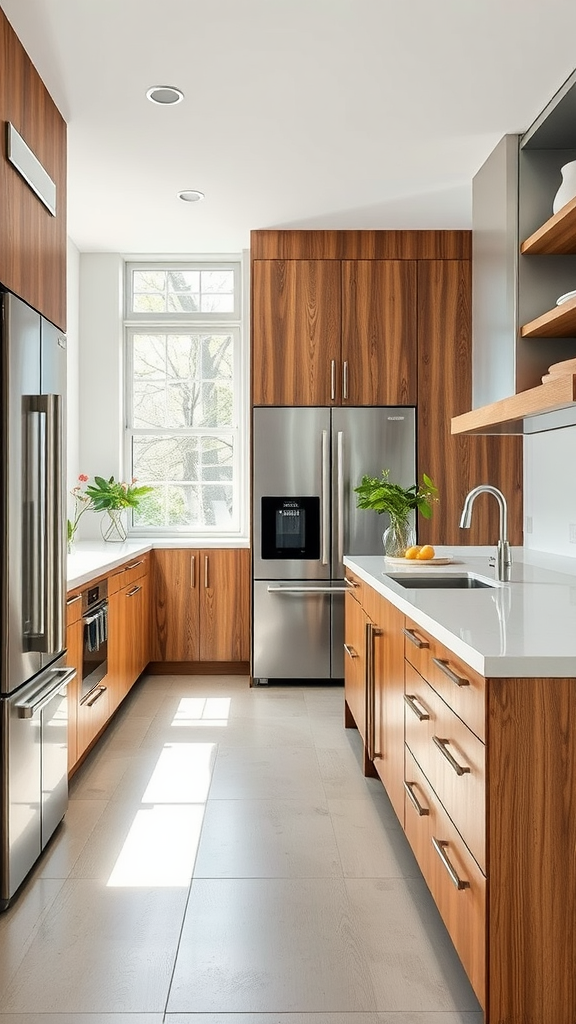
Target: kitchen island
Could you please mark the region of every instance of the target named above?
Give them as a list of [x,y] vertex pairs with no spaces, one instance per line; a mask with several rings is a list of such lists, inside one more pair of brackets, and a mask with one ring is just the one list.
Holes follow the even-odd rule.
[[[345,692],[345,725],[359,727],[365,746],[364,770],[381,778],[481,1004],[488,1024],[572,1024],[576,1016],[576,881],[573,870],[576,827],[576,560],[514,549],[511,583],[498,584],[487,558],[494,550],[457,548],[449,565],[389,565],[381,556],[345,557],[349,587],[345,625],[348,653]],[[419,589],[401,584],[417,576],[428,578],[469,574],[489,585],[476,589]]]

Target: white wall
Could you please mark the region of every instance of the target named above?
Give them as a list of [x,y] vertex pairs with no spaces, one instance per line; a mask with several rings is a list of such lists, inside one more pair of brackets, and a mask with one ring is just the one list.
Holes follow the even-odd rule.
[[[524,543],[527,548],[576,558],[576,425],[560,429],[524,436],[524,508],[525,524]],[[572,524],[574,541],[570,542],[570,524]]]
[[[79,275],[81,360],[79,393],[80,409],[79,447],[81,471],[91,477],[95,475],[123,479],[122,454],[122,290],[123,260],[119,254],[84,253],[80,255],[80,271]],[[100,538],[100,516],[88,511],[82,518],[79,533],[79,539]]]
[[80,473],[79,420],[79,283],[80,253],[72,241],[68,239],[67,254],[67,487],[68,493],[75,484]]

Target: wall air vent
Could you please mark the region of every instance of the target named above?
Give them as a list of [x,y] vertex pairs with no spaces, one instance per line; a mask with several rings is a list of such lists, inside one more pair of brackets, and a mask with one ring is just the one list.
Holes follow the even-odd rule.
[[11,123],[7,121],[7,156],[9,161],[22,177],[52,215],[56,216],[56,185],[32,151],[18,132]]

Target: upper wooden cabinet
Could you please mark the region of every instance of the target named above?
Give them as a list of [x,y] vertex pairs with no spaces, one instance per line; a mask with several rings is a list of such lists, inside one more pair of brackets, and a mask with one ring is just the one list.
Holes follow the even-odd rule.
[[407,260],[344,260],[342,264],[342,380],[341,395],[343,405],[415,405],[417,400],[417,335],[416,262]]
[[152,597],[153,619],[151,659],[163,662],[244,662],[249,660],[249,576],[250,558],[248,549],[156,549],[153,554],[153,588]]
[[[27,302],[64,332],[66,325],[66,125],[33,65],[1,9],[0,11],[0,48],[2,72],[0,76],[0,113],[2,148],[0,162],[0,283]],[[52,215],[8,160],[6,122],[10,122],[22,137],[56,185],[56,216]]]
[[252,265],[253,369],[253,404],[299,406],[336,405],[408,405],[416,402],[416,262],[408,260],[273,260],[254,260]]

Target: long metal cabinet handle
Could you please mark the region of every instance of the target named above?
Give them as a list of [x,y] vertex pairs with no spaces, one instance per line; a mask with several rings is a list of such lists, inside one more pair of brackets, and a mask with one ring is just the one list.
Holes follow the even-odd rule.
[[413,629],[404,628],[402,631],[405,637],[413,644],[419,649],[429,648],[430,646],[429,642],[418,637],[416,633]]
[[87,700],[87,699],[80,701],[81,705],[87,707],[91,708],[107,691],[107,686],[97,686],[94,690],[90,692],[89,697],[91,694],[91,699]]
[[324,594],[345,593],[347,589],[343,587],[315,586],[267,586],[267,593],[298,594]]
[[70,606],[80,600],[82,596],[83,595],[79,594],[69,598],[68,597],[65,605]]
[[135,568],[143,564],[143,560],[140,560],[130,563],[125,566],[125,570],[130,570]]
[[471,685],[468,679],[460,676],[452,670],[450,669],[447,661],[441,659],[433,658],[433,662],[452,682],[461,687]]
[[448,739],[442,739],[434,735],[432,741],[459,777],[470,772],[470,767],[460,765],[447,748],[447,744],[451,741]]
[[331,361],[331,400],[334,401],[336,396],[336,362],[333,358]]
[[421,710],[416,703],[417,699],[415,695],[408,694],[404,694],[404,701],[411,711],[415,714],[419,721],[429,720],[430,716],[427,712]]
[[367,622],[365,635],[366,649],[366,683],[365,687],[366,703],[365,711],[366,719],[366,743],[368,758],[372,761],[381,755],[375,748],[375,677],[374,640],[376,636],[382,635],[382,630],[374,626],[371,622]]
[[343,385],[342,389],[343,399],[348,399],[348,361],[346,360],[343,364]]
[[343,450],[344,442],[344,436],[342,431],[338,431],[337,436],[337,543],[338,563],[342,563],[344,555],[344,454]]
[[209,587],[209,578],[208,565],[209,559],[207,555],[205,555],[204,562],[204,587],[207,588]]
[[196,571],[195,567],[196,557],[195,555],[191,555],[190,572],[190,585],[191,589],[195,589],[196,583]]
[[16,705],[17,714],[18,718],[25,719],[32,718],[34,715],[51,701],[55,694],[64,689],[77,675],[77,670],[74,668],[55,670],[59,677],[57,681],[50,687],[48,691],[44,691],[30,701],[21,703]]
[[420,804],[412,788],[416,784],[405,781],[403,782],[404,788],[407,795],[413,805],[419,816],[425,816],[430,814],[429,809]]
[[321,462],[322,485],[321,496],[322,506],[322,564],[327,566],[329,559],[330,507],[329,484],[329,438],[327,430],[322,430],[322,437]]
[[446,841],[438,840],[432,836],[432,843],[440,859],[455,887],[459,890],[470,888],[470,882],[460,879],[454,867],[445,852],[445,848],[450,844]]

